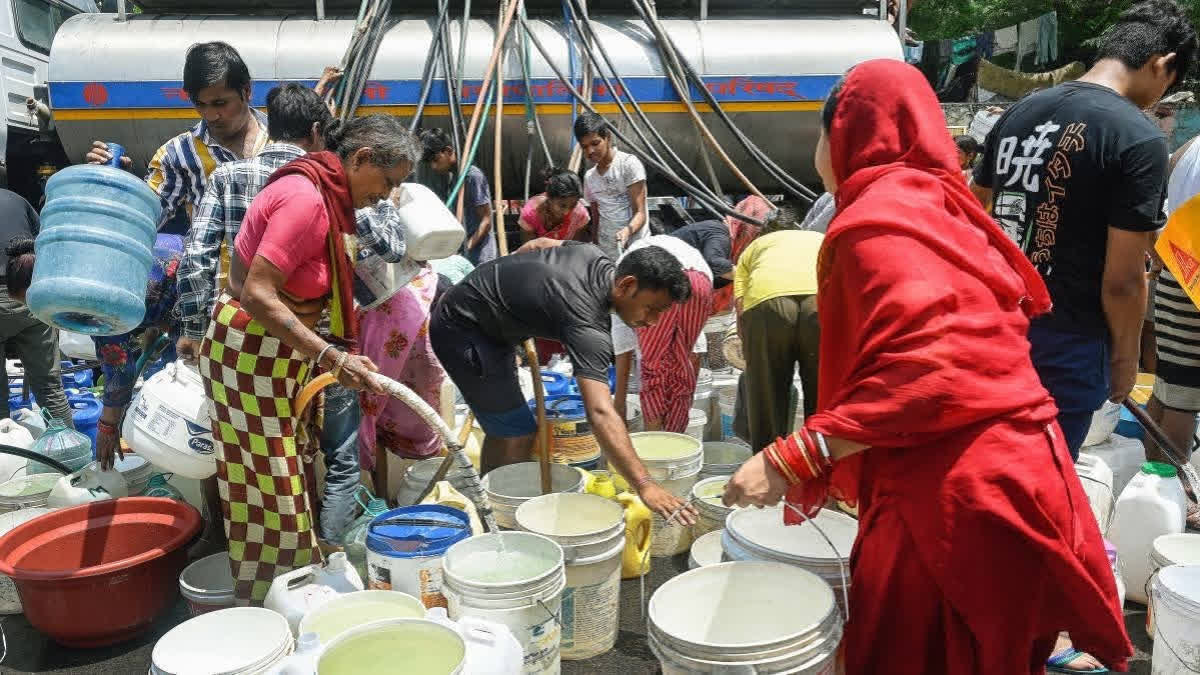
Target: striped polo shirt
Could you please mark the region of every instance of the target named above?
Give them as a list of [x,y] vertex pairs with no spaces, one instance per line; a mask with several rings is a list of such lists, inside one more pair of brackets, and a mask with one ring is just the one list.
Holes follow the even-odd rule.
[[[160,230],[172,219],[180,207],[184,208],[190,220],[194,206],[198,205],[206,187],[208,177],[217,166],[240,159],[235,153],[221,146],[210,134],[206,122],[202,120],[189,130],[173,138],[160,147],[149,163],[146,182],[160,197],[163,207],[158,226]],[[259,128],[253,154],[259,153],[268,142],[267,116],[251,107],[251,111]]]

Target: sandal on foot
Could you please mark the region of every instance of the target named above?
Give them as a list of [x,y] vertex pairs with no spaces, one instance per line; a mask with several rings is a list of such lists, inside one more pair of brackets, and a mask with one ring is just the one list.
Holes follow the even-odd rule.
[[1091,675],[1111,672],[1106,668],[1092,669],[1082,670],[1070,668],[1067,666],[1085,654],[1071,647],[1059,652],[1051,657],[1047,662],[1046,667],[1048,672],[1053,673],[1061,673],[1071,675]]

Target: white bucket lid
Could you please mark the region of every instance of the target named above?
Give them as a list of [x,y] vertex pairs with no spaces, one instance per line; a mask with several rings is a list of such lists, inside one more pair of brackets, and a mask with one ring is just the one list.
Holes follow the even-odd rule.
[[1160,570],[1157,575],[1155,583],[1156,590],[1161,590],[1163,595],[1171,598],[1174,604],[1185,606],[1194,613],[1200,614],[1200,565],[1171,565]]
[[774,562],[745,561],[716,564],[688,571],[668,581],[655,592],[649,603],[649,624],[665,636],[681,643],[703,646],[715,650],[768,649],[781,643],[802,641],[822,627],[836,610],[832,588],[816,575],[796,566]]
[[1159,536],[1153,541],[1151,556],[1159,566],[1178,565],[1200,565],[1200,534],[1184,533],[1179,533]]
[[213,674],[225,675],[244,672],[268,665],[290,650],[292,637],[288,621],[281,615],[268,609],[249,607],[237,607],[210,612],[191,619],[175,627],[158,640],[152,652],[152,663],[157,670],[170,675]]
[[693,542],[690,552],[689,565],[693,568],[703,567],[718,564],[722,561],[723,549],[721,540],[722,534],[721,529],[702,535]]
[[726,526],[732,538],[739,543],[768,557],[808,565],[826,565],[837,567],[838,558],[848,561],[858,530],[858,521],[848,515],[823,508],[813,520],[836,547],[837,556],[814,526],[807,521],[797,527],[784,525],[783,505],[759,509],[740,509],[729,515]]

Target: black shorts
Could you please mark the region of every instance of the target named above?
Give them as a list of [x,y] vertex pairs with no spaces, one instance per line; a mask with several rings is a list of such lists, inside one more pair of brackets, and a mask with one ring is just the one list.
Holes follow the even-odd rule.
[[484,430],[488,435],[509,438],[533,434],[536,430],[536,421],[520,389],[516,367],[516,350],[514,346],[496,341],[476,329],[466,328],[446,318],[442,311],[443,303],[437,303],[430,321],[430,339],[436,355]]

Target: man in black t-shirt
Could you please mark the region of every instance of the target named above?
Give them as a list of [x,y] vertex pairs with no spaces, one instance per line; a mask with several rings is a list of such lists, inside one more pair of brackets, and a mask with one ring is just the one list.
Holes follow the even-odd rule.
[[732,243],[728,226],[723,221],[707,220],[684,225],[671,232],[670,236],[678,238],[699,251],[712,272],[714,289],[720,289],[733,282],[733,268],[731,251]]
[[434,309],[429,326],[434,351],[486,433],[481,460],[483,470],[530,459],[537,424],[521,392],[516,371],[516,347],[532,336],[563,342],[572,362],[589,421],[603,451],[618,471],[628,479],[648,507],[665,517],[682,508],[679,519],[688,525],[695,521],[696,511],[655,483],[636,455],[623,420],[614,407],[608,381],[608,369],[614,358],[610,329],[613,312],[630,327],[652,326],[671,305],[689,298],[691,284],[678,260],[662,249],[649,246],[625,256],[618,267],[594,245],[565,241],[561,246],[510,255],[483,264],[447,292]]
[[1145,264],[1155,231],[1162,223],[1168,148],[1164,134],[1140,112],[1155,103],[1188,72],[1197,48],[1196,33],[1174,0],[1148,0],[1131,8],[1102,37],[1097,64],[1079,80],[1032,94],[1012,106],[994,126],[975,174],[974,190],[1009,235],[1022,247],[1047,282],[1054,305],[1051,314],[1033,321],[1029,333],[1035,367],[1060,409],[1059,421],[1072,455],[1077,456],[1094,412],[1107,399],[1121,402],[1133,388],[1138,368],[1140,330],[1146,302]]

